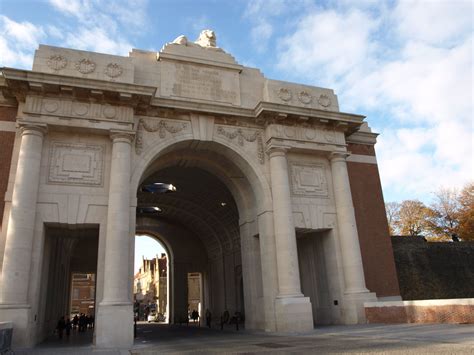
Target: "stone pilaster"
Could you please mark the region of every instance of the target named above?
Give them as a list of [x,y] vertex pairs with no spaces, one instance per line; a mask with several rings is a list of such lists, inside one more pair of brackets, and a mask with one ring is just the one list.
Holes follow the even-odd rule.
[[40,173],[41,160],[44,136],[46,132],[46,126],[35,124],[23,124],[20,129],[21,135],[21,140],[17,168],[13,190],[11,207],[8,225],[6,233],[6,240],[2,271],[2,277],[0,285],[0,320],[13,321],[14,327],[14,336],[13,341],[15,346],[27,346],[30,318],[30,307],[28,297],[28,290],[30,282],[30,275],[36,211]]
[[347,164],[346,159],[349,154],[342,152],[333,152],[330,157],[335,202],[337,213],[337,221],[342,259],[342,265],[344,277],[344,286],[345,304],[343,307],[343,316],[346,323],[362,323],[365,319],[363,304],[364,301],[370,301],[375,299],[375,295],[366,288],[358,235],[354,210],[347,168]]
[[309,298],[304,297],[301,291],[296,238],[292,209],[286,152],[285,148],[271,148],[268,152],[270,164],[272,194],[273,202],[274,235],[275,237],[278,284],[278,295],[275,301],[276,327],[278,331],[305,331],[313,328],[313,322],[311,304]]
[[111,136],[112,142],[112,155],[111,164],[107,222],[106,243],[104,274],[104,287],[103,298],[99,305],[97,318],[96,345],[100,347],[129,348],[133,343],[133,309],[130,297],[129,282],[130,273],[129,268],[130,208],[130,195],[129,190],[131,171],[131,156],[133,136],[130,132],[112,131]]

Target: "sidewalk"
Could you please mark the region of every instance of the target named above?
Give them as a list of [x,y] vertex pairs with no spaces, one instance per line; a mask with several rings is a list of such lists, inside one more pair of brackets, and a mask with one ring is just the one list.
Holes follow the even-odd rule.
[[192,326],[184,326],[149,324],[140,324],[134,347],[129,351],[95,349],[92,345],[78,345],[82,342],[77,341],[77,346],[71,342],[71,346],[51,340],[29,351],[15,351],[15,354],[66,354],[70,355],[95,354],[107,355],[112,354],[129,354],[138,355],[169,354],[251,354],[257,353],[300,354],[359,353],[390,354],[474,354],[474,325],[459,325],[445,324],[421,325],[417,324],[334,326],[317,327],[313,331],[303,334],[278,334],[248,331],[237,331],[230,327],[223,331]]

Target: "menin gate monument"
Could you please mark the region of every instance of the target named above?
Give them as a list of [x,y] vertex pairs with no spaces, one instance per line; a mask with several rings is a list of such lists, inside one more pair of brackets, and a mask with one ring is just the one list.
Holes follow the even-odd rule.
[[[214,32],[206,30],[195,43],[181,36],[158,52],[135,50],[125,57],[41,45],[36,52],[32,71],[4,68],[0,80],[0,197],[3,214],[0,247],[1,282],[0,291],[0,321],[13,321],[15,346],[32,346],[51,334],[59,317],[69,312],[72,272],[92,272],[97,274],[95,344],[99,347],[130,347],[133,342],[132,283],[135,233],[146,233],[160,240],[168,251],[170,286],[169,317],[171,322],[187,314],[186,273],[199,271],[203,276],[203,307],[218,316],[225,310],[244,313],[246,328],[273,331],[305,331],[317,324],[349,324],[365,322],[363,302],[398,297],[399,293],[374,149],[376,138],[362,116],[339,112],[337,97],[332,90],[267,79],[259,70],[239,65],[231,55],[217,47]],[[173,193],[149,193],[142,186],[160,182],[174,184],[178,190]]]

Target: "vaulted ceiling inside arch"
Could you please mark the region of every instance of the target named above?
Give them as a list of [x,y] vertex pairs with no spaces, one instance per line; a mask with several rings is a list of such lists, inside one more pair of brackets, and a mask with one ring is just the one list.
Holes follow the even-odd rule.
[[145,216],[164,220],[185,227],[200,238],[208,252],[209,257],[215,256],[221,251],[226,252],[240,249],[239,228],[239,217],[237,207],[233,197],[227,187],[216,177],[210,173],[197,167],[181,166],[171,166],[157,171],[147,177],[141,186],[156,183],[172,183],[176,188],[176,192],[158,192],[152,193],[138,190],[138,212],[140,216],[141,207],[159,207],[162,211],[149,214]]

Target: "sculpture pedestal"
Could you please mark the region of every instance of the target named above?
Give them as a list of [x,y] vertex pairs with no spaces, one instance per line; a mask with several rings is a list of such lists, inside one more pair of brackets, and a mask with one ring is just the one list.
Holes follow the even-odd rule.
[[276,329],[279,332],[306,332],[311,330],[314,328],[311,303],[309,297],[286,297],[282,298],[276,298],[275,303]]

